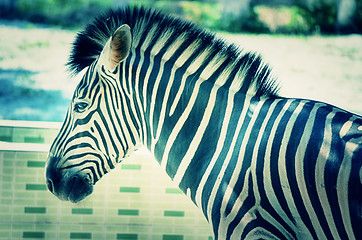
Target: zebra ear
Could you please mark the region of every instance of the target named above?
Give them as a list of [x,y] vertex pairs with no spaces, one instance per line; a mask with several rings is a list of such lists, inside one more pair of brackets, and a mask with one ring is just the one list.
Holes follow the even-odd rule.
[[120,26],[113,34],[110,40],[109,48],[108,65],[110,71],[114,70],[118,65],[121,62],[126,59],[129,54],[131,46],[132,40],[131,30],[129,26],[127,24],[123,24],[125,25]]

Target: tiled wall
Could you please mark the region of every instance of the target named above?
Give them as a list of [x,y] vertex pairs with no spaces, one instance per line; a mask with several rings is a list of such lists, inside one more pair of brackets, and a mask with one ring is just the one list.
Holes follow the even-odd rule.
[[75,204],[60,201],[46,190],[44,176],[44,168],[47,152],[34,150],[30,151],[14,151],[10,149],[5,149],[6,143],[13,142],[24,145],[33,143],[50,144],[57,133],[57,128],[36,127],[30,123],[31,127],[7,126],[0,123],[0,239],[141,239],[164,240],[186,240],[190,239],[210,240],[212,235],[211,229],[200,211],[177,187],[160,168],[156,161],[146,152],[142,151],[137,153],[104,177],[96,184],[93,194],[79,204]]

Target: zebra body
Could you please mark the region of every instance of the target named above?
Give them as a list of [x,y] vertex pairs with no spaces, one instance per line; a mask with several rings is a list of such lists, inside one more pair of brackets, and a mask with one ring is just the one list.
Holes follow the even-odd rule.
[[61,199],[76,202],[91,194],[93,185],[139,145],[145,145],[167,173],[203,212],[205,216],[212,225],[216,239],[361,239],[362,207],[362,117],[324,103],[301,99],[289,99],[278,96],[268,67],[254,54],[246,53],[199,29],[193,25],[149,10],[136,8],[112,12],[99,18],[78,35],[69,64],[71,69],[77,73],[87,67],[84,76],[76,90],[64,124],[52,146],[47,164],[48,189]]

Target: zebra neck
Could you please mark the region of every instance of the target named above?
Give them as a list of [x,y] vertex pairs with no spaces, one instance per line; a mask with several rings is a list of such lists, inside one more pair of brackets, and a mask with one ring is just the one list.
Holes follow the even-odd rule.
[[[231,71],[220,63],[211,61],[207,63],[203,60],[198,68],[183,58],[181,65],[178,59],[170,59],[166,60],[159,55],[151,56],[150,51],[138,52],[134,51],[125,65],[123,70],[130,69],[131,72],[128,85],[132,85],[134,89],[129,93],[133,95],[134,102],[140,114],[139,118],[142,126],[142,140],[168,174],[181,188],[186,194],[189,190],[189,194],[194,201],[197,186],[193,184],[199,182],[202,175],[201,171],[209,166],[220,138],[224,138],[229,124],[233,124],[237,119],[230,118],[232,112],[236,116],[240,116],[242,111],[250,115],[255,107],[260,101],[264,101],[265,97],[255,96],[255,88],[251,87],[246,93],[237,90],[243,87],[240,81],[232,81],[240,75],[230,73]],[[230,85],[226,87],[228,80]],[[196,177],[198,181],[194,181]]]
[[[251,113],[258,102],[275,95],[269,77],[269,69],[262,63],[261,59],[250,53],[241,54],[234,46],[225,44],[210,35],[205,35],[203,39],[189,37],[190,33],[177,34],[173,28],[167,29],[160,35],[156,24],[146,33],[136,33],[130,55],[123,66],[122,79],[128,79],[124,84],[136,107],[141,128],[141,138],[144,145],[148,147],[171,178],[182,185],[185,192],[190,188],[195,188],[192,184],[192,178],[185,175],[197,175],[196,169],[204,169],[212,159],[210,148],[215,148],[223,130],[223,124],[233,123],[226,119],[233,112],[241,112],[249,108],[246,112]],[[211,42],[205,42],[206,38]],[[194,171],[186,171],[190,168]]]

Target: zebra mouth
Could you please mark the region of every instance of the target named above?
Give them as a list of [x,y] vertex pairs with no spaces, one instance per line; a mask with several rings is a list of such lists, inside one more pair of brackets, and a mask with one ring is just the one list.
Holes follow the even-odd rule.
[[68,183],[64,186],[65,188],[65,196],[66,194],[65,200],[67,200],[73,203],[76,203],[82,200],[88,196],[93,192],[93,185],[90,180],[86,176],[82,176],[76,175],[69,179]]

